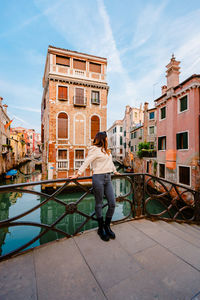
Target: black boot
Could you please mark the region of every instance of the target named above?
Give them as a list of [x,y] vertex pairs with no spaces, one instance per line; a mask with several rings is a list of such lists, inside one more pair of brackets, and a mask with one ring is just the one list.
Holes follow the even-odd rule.
[[111,239],[115,239],[115,237],[116,237],[114,232],[112,231],[110,227],[111,219],[112,218],[106,217],[104,228],[105,228],[105,231],[107,234]]
[[99,218],[97,218],[98,223],[99,227],[97,232],[100,237],[103,241],[109,241],[109,235],[105,232],[104,225],[103,217]]

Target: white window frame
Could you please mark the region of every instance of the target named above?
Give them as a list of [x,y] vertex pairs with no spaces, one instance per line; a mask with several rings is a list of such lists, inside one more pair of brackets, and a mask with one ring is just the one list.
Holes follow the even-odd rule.
[[[179,98],[178,97],[177,105],[178,107],[177,108],[178,114],[181,114],[187,112],[189,109],[189,93],[187,93],[183,95]],[[183,111],[180,111],[180,101],[183,97],[187,96],[187,109]]]
[[[153,112],[148,112],[148,118],[150,121],[155,120],[155,111],[151,111]],[[154,113],[154,118],[150,119],[150,113],[154,112],[152,113]]]
[[[163,106],[159,109],[159,121],[161,121],[166,120],[167,112],[167,106],[165,106],[167,105]],[[161,119],[161,109],[163,109],[165,107],[166,114],[165,118]]]
[[[188,148],[186,149],[176,149],[176,151],[188,151],[189,149],[189,130],[183,130],[185,131],[177,132],[176,131],[176,135],[179,134],[187,132],[188,134]],[[177,145],[176,146],[177,148]]]
[[[74,148],[74,170],[75,170],[79,169],[83,162],[84,162],[85,158],[85,148]],[[75,154],[76,150],[83,150],[84,152],[84,159],[76,159],[76,158]],[[76,167],[76,162],[81,162],[81,165],[78,167]]]
[[[167,136],[166,135],[164,136],[160,136],[156,138],[160,138],[165,137],[166,138],[165,141],[166,145],[165,146],[167,145]],[[167,149],[166,150],[167,146],[165,149],[158,149],[158,145],[157,144],[157,148],[158,150],[156,151],[166,151]],[[158,143],[158,142],[157,141],[157,143]]]
[[[57,171],[64,170],[69,170],[69,149],[65,148],[57,148],[56,164],[56,169]],[[59,150],[66,150],[67,152],[67,160],[59,160],[58,158],[58,154]],[[67,167],[65,168],[60,168],[58,167],[59,163],[60,162],[65,162],[67,163]]]
[[97,104],[93,104],[92,101],[92,92],[98,92],[99,94],[99,104],[98,104],[100,108],[101,106],[101,90],[91,88],[90,91],[90,106],[95,105]]
[[[69,101],[70,103],[69,98],[69,85],[61,83],[58,83],[56,86],[56,102],[57,102],[59,103],[64,102],[68,105],[69,105]],[[67,87],[67,98],[69,99],[65,100],[62,100],[58,99],[58,87],[61,86]]]
[[[154,125],[150,125],[148,128],[148,134],[152,136],[153,135],[155,135],[155,126]],[[154,133],[150,133],[150,127],[153,127],[154,129]]]
[[[191,187],[191,182],[192,184],[191,180],[192,182],[191,170],[191,166],[179,164],[177,164],[177,180],[178,184],[180,184],[187,187]],[[179,167],[188,167],[190,170],[190,185],[184,184],[179,181]]]

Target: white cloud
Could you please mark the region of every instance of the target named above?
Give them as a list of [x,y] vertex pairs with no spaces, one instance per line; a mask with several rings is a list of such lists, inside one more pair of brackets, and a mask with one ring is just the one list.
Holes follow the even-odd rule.
[[[154,4],[148,1],[142,1],[137,11],[133,12],[133,18],[132,25],[136,27],[133,36],[126,43],[127,47],[119,50],[120,44],[118,36],[122,36],[120,31],[115,37],[111,26],[117,25],[112,22],[112,13],[108,13],[106,6],[103,0],[92,1],[88,0],[80,1],[63,1],[62,6],[58,6],[54,9],[48,11],[49,1],[35,0],[36,5],[42,12],[46,11],[45,15],[53,28],[62,36],[66,43],[73,46],[75,50],[101,56],[108,57],[108,81],[110,88],[108,103],[108,121],[109,127],[115,119],[120,119],[126,104],[139,107],[140,103],[147,101],[153,106],[153,96],[158,97],[161,93],[160,86],[166,83],[165,76],[165,67],[174,51],[177,60],[181,60],[181,73],[180,77],[181,81],[194,73],[199,73],[200,67],[200,60],[199,56],[200,50],[200,25],[199,21],[200,17],[200,10],[190,11],[184,15],[176,14],[169,9],[173,1],[167,0]],[[128,23],[130,25],[126,29],[128,32],[131,24],[125,19],[119,21],[123,24],[123,31]],[[71,13],[66,17],[66,11]]]
[[41,110],[39,109],[34,108],[30,107],[17,106],[9,105],[9,107],[21,110],[26,111],[34,112],[39,113],[41,113]]

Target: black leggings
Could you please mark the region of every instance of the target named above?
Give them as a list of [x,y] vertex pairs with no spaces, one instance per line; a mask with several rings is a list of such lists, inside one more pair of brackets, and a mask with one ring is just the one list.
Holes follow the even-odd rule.
[[104,194],[108,202],[108,209],[105,217],[112,218],[115,208],[115,198],[113,189],[111,181],[111,175],[110,173],[107,173],[103,174],[94,174],[92,177],[93,188],[93,192],[95,197],[95,210],[97,219],[102,217],[102,206],[103,202]]

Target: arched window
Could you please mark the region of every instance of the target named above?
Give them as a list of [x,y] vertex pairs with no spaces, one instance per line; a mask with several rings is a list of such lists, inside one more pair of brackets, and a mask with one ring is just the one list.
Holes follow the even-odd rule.
[[91,139],[95,139],[94,138],[96,134],[96,133],[100,131],[100,120],[98,116],[92,116],[91,119]]
[[67,139],[68,137],[68,117],[66,113],[59,113],[58,118],[58,139]]

